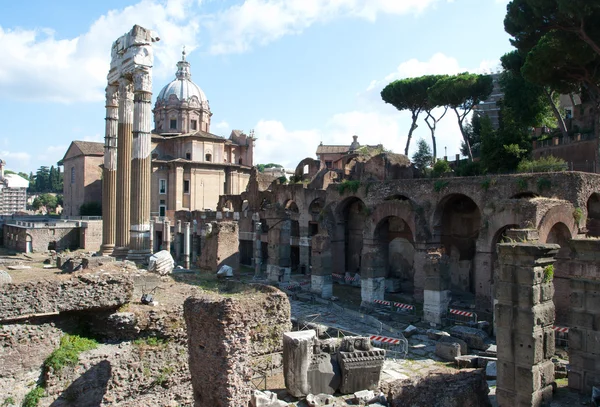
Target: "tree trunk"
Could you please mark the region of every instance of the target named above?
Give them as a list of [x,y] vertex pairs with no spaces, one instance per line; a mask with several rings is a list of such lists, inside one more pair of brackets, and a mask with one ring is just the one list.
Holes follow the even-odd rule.
[[599,47],[597,43],[588,36],[586,32],[583,17],[581,20],[581,25],[580,29],[578,33],[581,39],[588,45],[589,45],[596,54],[600,55],[600,45]]
[[412,114],[412,122],[411,127],[408,134],[408,137],[405,149],[405,155],[408,156],[408,153],[411,139],[414,131],[418,126],[416,122],[418,118],[419,111],[413,111]]
[[[433,157],[432,162],[434,165],[437,160],[437,147],[435,135],[437,124],[445,115],[447,113],[448,107],[444,107],[444,113],[440,117],[436,119],[431,113],[431,111],[427,111],[427,116],[424,120],[430,129],[431,133],[433,152]],[[434,124],[430,124],[429,119],[430,117],[433,123]]]
[[457,116],[460,130],[463,137],[463,140],[465,143],[467,150],[469,162],[473,162],[473,157],[471,147],[467,135],[464,130],[463,126],[463,122],[466,115],[465,115],[461,117],[461,116],[456,108],[453,108]]
[[566,127],[566,125],[564,119],[560,113],[560,112],[556,106],[552,97],[552,94],[545,89],[544,88],[544,92],[549,102],[553,112],[556,118],[561,132],[563,137],[566,138],[568,134]]

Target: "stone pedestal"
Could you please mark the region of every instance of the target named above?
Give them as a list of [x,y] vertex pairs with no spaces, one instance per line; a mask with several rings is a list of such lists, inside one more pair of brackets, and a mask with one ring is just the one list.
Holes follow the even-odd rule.
[[115,247],[116,233],[116,220],[117,162],[117,145],[118,123],[118,87],[114,85],[109,85],[106,89],[106,112],[104,156],[104,163],[102,177],[102,212],[103,230],[101,250],[102,255],[111,255]]
[[383,300],[385,292],[385,277],[377,277],[375,278],[365,278],[361,279],[361,305],[368,307],[374,307],[374,300]]
[[497,398],[499,406],[530,407],[538,407],[552,399],[552,388],[551,384],[554,380],[554,365],[551,359],[555,351],[553,288],[551,270],[555,261],[554,256],[558,253],[559,245],[539,245],[527,243],[498,244],[500,269],[496,286],[497,301],[496,312],[498,361],[497,362]]
[[426,261],[423,267],[425,277],[423,294],[424,300],[424,320],[434,326],[440,326],[442,323],[442,319],[447,312],[451,297],[449,290],[450,286],[449,265],[448,258],[441,249],[433,249],[426,253],[425,258]]
[[329,299],[333,294],[332,271],[332,266],[331,249],[329,236],[323,234],[319,234],[312,237],[312,261],[311,284],[311,291],[325,299]]
[[302,397],[308,395],[311,391],[308,378],[308,371],[311,363],[313,352],[313,345],[316,338],[316,332],[313,330],[290,332],[283,334],[283,351],[284,375],[286,388],[291,395],[295,397]]

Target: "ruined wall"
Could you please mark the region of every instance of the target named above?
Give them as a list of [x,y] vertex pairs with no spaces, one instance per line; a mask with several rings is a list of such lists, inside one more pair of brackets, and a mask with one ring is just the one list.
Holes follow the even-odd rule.
[[575,255],[569,271],[572,276],[570,283],[570,303],[571,309],[569,325],[569,360],[571,368],[569,375],[569,387],[591,394],[591,387],[600,385],[600,249],[600,240],[575,240],[570,243]]
[[131,300],[133,292],[133,282],[129,276],[105,274],[83,274],[65,280],[51,281],[47,280],[31,281],[15,284],[11,283],[0,286],[0,321],[5,321],[33,314],[39,314],[69,311],[96,310],[115,308],[127,303]]
[[205,229],[206,233],[202,240],[201,254],[198,258],[198,267],[216,272],[221,266],[226,265],[230,266],[235,270],[239,270],[239,245],[238,222],[222,221],[224,222],[211,222],[208,229]]
[[89,251],[99,251],[102,243],[102,220],[98,221],[90,221],[84,222],[80,230],[80,248]]
[[281,351],[283,334],[291,329],[289,301],[284,293],[272,287],[255,285],[249,288],[231,287],[232,292],[226,296],[207,293],[187,299],[184,304],[184,313],[188,334],[189,364],[194,392],[195,406],[234,407],[245,406],[250,399],[253,358]]

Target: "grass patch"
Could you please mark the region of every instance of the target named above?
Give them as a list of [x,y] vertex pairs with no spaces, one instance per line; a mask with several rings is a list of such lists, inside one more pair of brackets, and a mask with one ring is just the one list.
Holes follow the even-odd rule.
[[481,186],[485,191],[489,191],[488,190],[491,185],[491,181],[488,177],[481,182]]
[[551,181],[549,179],[545,178],[542,177],[537,180],[537,185],[538,191],[542,192],[542,191],[550,189],[552,185]]
[[38,406],[40,400],[44,395],[45,391],[44,388],[43,388],[39,386],[34,387],[29,393],[27,393],[22,403],[22,407],[34,407]]
[[166,345],[168,341],[155,337],[151,336],[149,337],[143,338],[139,338],[133,341],[133,344],[137,346],[144,347],[162,347]]
[[60,343],[60,346],[52,352],[50,356],[45,360],[44,365],[47,369],[51,368],[55,371],[59,371],[66,366],[73,366],[77,364],[79,360],[79,353],[96,348],[98,344],[95,340],[82,337],[75,335],[67,335],[62,336]]
[[583,217],[583,212],[581,208],[578,207],[574,209],[573,213],[573,217],[577,225],[578,227]]
[[8,397],[6,398],[5,398],[2,404],[2,407],[13,406],[11,405],[16,405],[15,401],[13,397]]
[[518,189],[521,191],[526,190],[528,185],[527,184],[527,180],[524,178],[518,178],[516,182],[517,184]]

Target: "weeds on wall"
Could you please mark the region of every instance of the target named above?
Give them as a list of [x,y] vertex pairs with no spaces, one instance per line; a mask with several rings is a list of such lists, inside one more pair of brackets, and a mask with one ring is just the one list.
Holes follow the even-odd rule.
[[344,180],[343,182],[337,185],[337,190],[340,195],[344,195],[346,191],[348,191],[352,193],[356,193],[360,187],[361,184],[360,181],[356,181]]
[[491,181],[488,177],[481,182],[481,186],[484,191],[488,191],[488,190],[491,185]]
[[45,390],[44,388],[39,385],[34,388],[28,393],[25,396],[22,403],[22,407],[34,407],[38,406],[40,399],[44,396]]
[[581,208],[578,207],[573,210],[573,217],[578,227],[583,217],[583,212]]
[[449,181],[443,180],[436,180],[434,183],[434,188],[435,192],[439,192],[441,191],[449,185]]
[[77,364],[79,360],[79,354],[88,350],[95,349],[98,344],[95,340],[73,335],[66,334],[61,338],[59,347],[52,352],[44,362],[44,366],[47,368],[51,368],[55,371],[59,371],[66,366],[73,366]]
[[544,268],[544,277],[543,281],[544,283],[548,283],[553,281],[554,273],[554,267],[553,265],[549,265]]
[[545,190],[549,190],[551,188],[552,184],[550,180],[550,179],[542,177],[537,180],[537,187],[539,192],[541,192]]
[[521,191],[526,190],[528,185],[527,180],[528,179],[523,178],[519,177],[516,182],[517,184],[518,189]]

